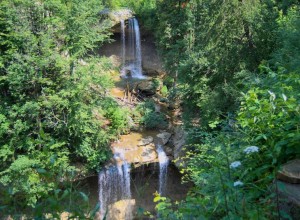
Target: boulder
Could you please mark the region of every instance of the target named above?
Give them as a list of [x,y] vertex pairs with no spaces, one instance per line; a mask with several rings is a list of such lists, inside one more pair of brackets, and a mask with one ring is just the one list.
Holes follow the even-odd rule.
[[162,146],[163,146],[167,143],[168,143],[169,140],[172,134],[168,132],[165,131],[157,135],[158,140],[158,144]]
[[277,175],[277,179],[284,181],[284,182],[296,184],[297,182],[299,185],[300,181],[300,159],[296,159],[296,160],[289,161],[288,163],[284,164],[280,170],[279,171]]
[[140,92],[150,96],[150,95],[154,95],[157,91],[157,87],[153,81],[154,80],[148,80],[140,82],[137,86],[137,88]]
[[153,142],[153,137],[149,136],[145,138],[143,138],[139,141],[138,146],[143,146],[148,145]]
[[124,200],[121,200],[115,203],[108,206],[108,210],[109,210],[106,217],[107,220],[125,220],[132,219],[133,217],[133,212],[132,214],[135,204],[135,200],[133,199],[128,199]]
[[171,147],[167,146],[166,147],[165,145],[164,150],[167,156],[173,156],[173,149]]

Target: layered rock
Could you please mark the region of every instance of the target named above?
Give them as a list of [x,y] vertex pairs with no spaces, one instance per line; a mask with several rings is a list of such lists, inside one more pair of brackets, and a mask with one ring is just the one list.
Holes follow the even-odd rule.
[[158,140],[158,144],[162,146],[166,145],[170,139],[170,138],[172,134],[168,132],[164,131],[163,132],[157,135]]
[[153,141],[153,137],[151,136],[147,136],[149,137],[143,138],[138,142],[138,146],[143,146],[151,144]]
[[132,10],[128,9],[124,9],[114,10],[114,11],[107,9],[103,9],[99,14],[103,15],[107,15],[114,24],[117,24],[121,22],[121,20],[126,20],[133,17],[133,13]]
[[185,152],[184,148],[186,141],[186,134],[183,129],[182,127],[178,126],[179,127],[175,127],[174,132],[174,136],[172,140],[174,147],[174,155],[175,165],[179,168],[182,166],[184,166],[184,161],[181,159],[184,155],[185,157]]

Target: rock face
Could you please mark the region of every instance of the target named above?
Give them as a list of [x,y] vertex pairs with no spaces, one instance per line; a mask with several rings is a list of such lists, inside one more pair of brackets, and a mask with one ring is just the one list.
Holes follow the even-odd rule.
[[165,131],[157,135],[158,140],[158,144],[162,146],[163,146],[168,143],[169,140],[172,134]]
[[172,157],[173,157],[173,149],[171,147],[167,146],[166,147],[165,145],[164,150],[167,156]]
[[185,155],[184,146],[185,146],[186,134],[182,128],[178,126],[179,127],[175,127],[174,132],[174,136],[172,140],[174,145],[174,154],[175,164],[178,168],[182,165],[184,165],[183,162],[184,164],[183,160],[179,159]]
[[135,200],[133,199],[129,200],[121,200],[111,205],[109,205],[108,209],[109,211],[107,215],[107,220],[125,220],[132,219],[132,212],[134,208],[135,204]]
[[144,67],[143,70],[144,74],[148,76],[155,77],[163,75],[165,75],[165,73],[161,70],[159,70],[151,68]]
[[107,15],[112,21],[116,23],[120,23],[121,20],[126,20],[132,17],[133,17],[133,12],[129,9],[121,9],[112,11],[108,9],[103,9],[99,14],[103,15]]
[[149,136],[145,138],[143,138],[139,141],[138,146],[143,146],[148,145],[153,142],[153,137]]

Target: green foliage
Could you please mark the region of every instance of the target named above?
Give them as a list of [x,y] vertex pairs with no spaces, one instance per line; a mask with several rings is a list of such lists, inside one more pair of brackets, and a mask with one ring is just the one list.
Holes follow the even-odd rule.
[[276,66],[285,68],[287,72],[292,71],[298,71],[299,73],[300,67],[300,61],[299,63],[300,55],[300,48],[299,44],[300,32],[300,22],[299,15],[300,11],[299,7],[293,7],[289,9],[287,17],[280,13],[278,20],[279,25],[278,36],[278,41],[280,45],[280,49],[272,56],[274,57],[272,61],[274,62]]
[[143,24],[142,26],[145,30],[150,31],[154,28],[155,28],[156,20],[156,9],[157,1],[155,0],[109,0],[107,1],[106,2],[106,6],[114,10],[120,8],[128,8],[134,11],[139,19],[139,21]]
[[190,117],[201,117],[202,126],[207,126],[208,122],[215,120],[225,115],[229,111],[233,111],[237,109],[240,95],[239,91],[240,87],[240,82],[246,79],[240,77],[240,72],[250,72],[255,70],[258,66],[261,60],[267,58],[274,47],[274,29],[278,25],[274,21],[276,18],[276,10],[272,8],[268,1],[233,1],[220,4],[219,1],[202,1],[176,2],[167,0],[159,2],[157,15],[159,20],[156,34],[160,50],[163,56],[166,68],[176,81],[178,75],[179,81],[182,85],[181,93],[183,93],[186,109],[184,114],[190,114]]
[[[186,5],[165,0],[159,3],[159,29],[158,34],[163,55],[166,60],[165,64],[172,73],[179,72],[179,88],[184,96],[185,126],[188,133],[189,151],[185,157],[186,165],[182,171],[185,175],[183,179],[192,181],[195,185],[185,200],[175,204],[166,198],[156,197],[158,215],[163,219],[260,219],[291,218],[281,211],[278,202],[278,190],[281,186],[273,181],[280,166],[290,160],[300,157],[299,145],[299,70],[299,3],[292,1],[233,1],[221,3],[217,1],[190,1]],[[165,9],[169,13],[161,14]],[[186,54],[178,58],[178,54]]]
[[109,38],[108,26],[103,23],[99,27],[99,12],[103,7],[101,1],[92,0],[88,1],[79,0],[65,1],[56,0],[34,1],[29,0],[23,1],[0,1],[0,92],[1,96],[0,103],[0,183],[1,191],[8,191],[10,199],[1,202],[14,206],[16,199],[21,203],[17,205],[23,208],[27,205],[33,208],[51,195],[58,188],[54,183],[66,178],[67,173],[79,171],[70,165],[75,162],[80,162],[90,169],[96,170],[110,157],[110,150],[108,146],[109,142],[126,129],[127,123],[126,113],[109,97],[107,91],[112,85],[112,80],[109,74],[112,65],[108,59],[100,58],[91,55],[92,50]]
[[155,78],[153,78],[152,81],[152,85],[154,90],[158,90],[160,86],[160,84],[161,84],[159,79]]
[[161,89],[161,93],[163,97],[166,97],[168,94],[168,90],[167,86],[164,85]]
[[[207,136],[202,130],[202,144],[193,144],[193,151],[187,154],[188,165],[183,171],[191,181],[195,183],[194,193],[190,194],[185,201],[177,207],[177,216],[183,215],[174,219],[191,218],[190,213],[193,217],[214,219],[223,217],[232,218],[241,217],[247,219],[267,219],[271,216],[275,217],[281,215],[276,209],[277,205],[272,182],[280,165],[291,159],[300,158],[299,144],[299,98],[299,85],[298,74],[275,74],[270,70],[268,76],[261,82],[261,86],[255,85],[243,96],[241,106],[235,121],[231,119],[227,121],[212,123],[211,127],[221,124],[222,130]],[[173,212],[160,209],[161,201],[157,209],[165,215]],[[250,146],[258,149],[251,152],[245,150]],[[239,162],[241,165],[234,166],[232,162]],[[239,186],[233,186],[239,181],[243,183]],[[272,91],[267,88],[272,84]],[[200,195],[201,199],[197,199]]]
[[155,111],[155,104],[153,100],[149,100],[137,106],[137,111],[140,112],[141,117],[140,122],[141,123],[148,129],[162,128],[166,128],[168,126],[165,115],[163,113]]
[[[3,218],[7,217],[8,214],[14,219],[24,218],[25,217],[29,219],[60,219],[62,213],[67,211],[70,215],[69,217],[76,217],[82,219],[90,219],[94,217],[96,213],[99,209],[99,203],[94,207],[90,205],[88,199],[88,195],[83,192],[78,190],[79,187],[77,183],[72,182],[74,177],[74,171],[62,173],[64,175],[57,178],[62,178],[73,179],[70,182],[66,180],[64,182],[64,189],[60,189],[59,182],[55,182],[51,183],[51,187],[44,196],[47,196],[36,203],[34,207],[32,207],[25,209],[24,205],[24,201],[19,199],[23,197],[12,198],[12,188],[7,191],[2,189],[0,194],[1,196],[0,203],[1,201],[0,211],[1,209],[0,217]],[[37,169],[37,173],[43,177],[44,181],[50,179],[51,174],[45,170],[41,169]]]
[[[299,85],[298,74],[283,74],[275,75],[272,72],[265,80],[262,88],[254,88],[248,91],[248,93],[244,95],[244,100],[241,104],[241,108],[237,118],[246,135],[243,140],[250,142],[254,142],[267,152],[264,158],[273,164],[283,163],[289,159],[300,156],[300,151],[298,145],[300,138],[298,129],[300,116],[299,109]],[[272,88],[268,88],[268,85],[272,85]]]
[[169,89],[173,86],[174,82],[174,79],[168,75],[165,77],[164,76],[163,82],[164,86],[165,84],[168,89]]

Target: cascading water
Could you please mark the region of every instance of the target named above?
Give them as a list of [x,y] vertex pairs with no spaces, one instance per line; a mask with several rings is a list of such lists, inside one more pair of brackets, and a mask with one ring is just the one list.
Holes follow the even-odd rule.
[[125,41],[126,41],[125,34],[125,21],[123,20],[121,20],[121,36],[122,40],[121,38],[122,42],[122,70],[124,69],[125,61],[126,52],[126,48]]
[[[103,218],[107,211],[108,205],[112,204],[120,200],[131,199],[130,180],[130,165],[125,161],[120,153],[116,153],[113,158],[117,161],[116,165],[110,167],[104,170],[99,173],[99,194],[100,212]],[[127,216],[131,216],[129,209],[127,215]],[[130,217],[127,218],[130,219]]]
[[[145,77],[142,73],[142,63],[141,42],[139,26],[138,22],[136,18],[130,18],[128,21],[128,27],[127,31],[128,35],[128,38],[125,37],[126,33],[125,22],[121,20],[121,27],[122,49],[122,67],[121,74],[125,77],[128,72],[130,72],[131,76],[135,78],[145,78]],[[126,39],[128,39],[127,41],[126,43]],[[126,45],[127,42],[127,46]],[[127,47],[127,51],[126,50]]]
[[138,76],[142,76],[142,62],[141,47],[141,43],[140,34],[139,25],[137,19],[133,18],[133,23],[135,35],[135,61],[136,73]]
[[158,156],[159,162],[159,193],[162,197],[166,192],[167,175],[167,171],[169,163],[169,159],[166,155],[166,154],[163,149],[162,146],[158,146],[157,149]]

